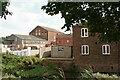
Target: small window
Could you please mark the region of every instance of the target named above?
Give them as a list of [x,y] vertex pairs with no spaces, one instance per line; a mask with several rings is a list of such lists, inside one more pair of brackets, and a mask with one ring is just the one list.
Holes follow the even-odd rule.
[[54,41],[56,41],[56,36],[52,37],[54,38]]
[[69,40],[65,41],[68,43],[69,43]]
[[81,28],[81,37],[88,37],[88,28]]
[[64,51],[64,48],[59,47],[58,50],[59,51]]
[[82,55],[88,55],[89,53],[89,46],[87,45],[82,45],[81,48]]
[[102,54],[110,54],[110,45],[102,45]]
[[40,36],[40,31],[39,34]]
[[38,35],[36,31],[36,37]]

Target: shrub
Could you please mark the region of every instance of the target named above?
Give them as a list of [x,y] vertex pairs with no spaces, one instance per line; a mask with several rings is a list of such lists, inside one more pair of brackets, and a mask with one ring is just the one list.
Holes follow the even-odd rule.
[[98,79],[101,78],[118,78],[118,76],[114,74],[112,75],[106,74],[102,74],[98,72],[96,73],[94,73],[93,76]]
[[80,78],[82,78],[84,80],[84,79],[91,80],[111,80],[109,79],[119,80],[117,75],[113,74],[113,75],[98,73],[100,72],[94,73],[93,73],[92,69],[88,70],[85,69],[83,72],[84,73],[79,74],[81,75]]
[[7,79],[6,75],[7,76],[11,77],[12,74],[12,77],[21,77],[22,79],[25,78],[27,80],[31,79],[38,80],[38,79],[41,80],[63,80],[64,78],[63,70],[59,68],[58,67],[53,65],[48,65],[47,63],[47,66],[42,64],[46,64],[44,63],[48,61],[45,59],[41,59],[34,57],[23,57],[7,54],[5,54],[1,57],[3,57],[2,61],[3,63],[2,68],[3,76],[5,76]]

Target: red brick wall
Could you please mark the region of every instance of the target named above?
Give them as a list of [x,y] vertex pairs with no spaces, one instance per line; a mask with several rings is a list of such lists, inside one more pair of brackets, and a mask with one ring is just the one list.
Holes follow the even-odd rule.
[[[53,42],[54,40],[54,35],[55,37],[55,41],[56,39],[57,34],[64,34],[62,33],[58,32],[60,33],[56,32],[48,31],[38,26],[39,27],[37,27],[30,32],[29,35],[33,35],[39,37],[40,37],[49,41],[49,43]],[[41,33],[39,34],[41,35],[36,35],[36,30],[37,32],[37,34]],[[40,31],[39,32],[39,30],[40,30]]]
[[[48,31],[40,27],[36,27],[36,28],[32,30],[29,34],[30,35],[32,35],[43,38],[44,39],[48,40]],[[37,31],[38,32],[36,32],[36,31]],[[36,34],[37,33],[37,36]],[[40,34],[40,35],[39,36],[39,34]]]
[[[56,45],[59,46],[73,46],[72,38],[68,37],[70,38],[56,38]],[[66,41],[69,40],[69,42]]]
[[[81,36],[81,32],[79,31],[81,31],[79,26],[75,27],[73,27],[73,54],[75,58],[75,62],[77,66],[78,65],[81,68],[89,67],[90,66],[92,67],[94,71],[105,72],[117,72],[119,68],[118,62],[119,64],[118,58],[119,54],[118,56],[118,51],[119,49],[118,44],[114,43],[108,43],[110,46],[110,55],[103,55],[102,52],[102,45],[107,43],[100,43],[96,40],[98,39],[96,35],[95,37],[89,35],[89,37],[82,38]],[[81,45],[82,45],[85,44],[89,45],[89,55],[82,55],[81,50]]]
[[51,42],[55,42],[56,40],[57,32],[48,32],[48,41]]

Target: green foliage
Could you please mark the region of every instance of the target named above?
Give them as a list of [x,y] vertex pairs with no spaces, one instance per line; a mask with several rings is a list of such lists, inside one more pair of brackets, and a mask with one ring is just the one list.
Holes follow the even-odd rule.
[[111,78],[118,79],[118,76],[115,74],[110,75],[108,74],[102,74],[98,72],[99,73],[94,73],[93,76],[98,79],[101,78]]
[[70,30],[70,27],[75,27],[72,25],[80,24],[84,25],[89,28],[89,31],[93,33],[100,33],[99,36],[100,41],[105,42],[103,41],[108,42],[114,41],[115,42],[120,41],[120,5],[119,7],[120,3],[120,2],[70,2],[72,3],[66,2],[49,2],[47,5],[43,6],[42,7],[42,8],[47,14],[52,16],[57,14],[61,13],[62,16],[61,17],[65,19],[65,23],[63,27],[62,28],[62,29],[66,27],[67,27],[67,29],[66,31]]
[[2,70],[3,76],[6,75],[7,72],[8,75],[13,74],[19,69],[19,65],[20,61],[22,58],[23,57],[18,57],[14,55],[4,54],[2,54]]
[[[5,78],[14,78],[18,77],[22,79],[29,80],[29,79],[34,80],[65,80],[65,77],[64,72],[62,68],[58,68],[57,66],[48,64],[46,59],[41,59],[34,57],[23,57],[7,54],[2,54],[2,76]],[[94,79],[101,80],[102,77],[104,80],[108,80],[105,78],[110,78],[115,80],[115,79],[117,80],[118,78],[118,76],[114,74],[112,75],[106,74],[96,73],[92,73],[94,72],[90,69],[88,70],[84,70],[79,76],[77,72],[78,72],[77,68],[74,63],[72,63],[69,68],[69,71],[67,72],[73,73],[68,75],[74,79],[72,80],[76,80],[78,79],[83,80],[81,79],[86,80],[92,80]]]
[[37,79],[44,80],[50,80],[48,79],[57,80],[62,80],[64,78],[64,74],[60,73],[62,72],[62,69],[58,68],[57,66],[49,65],[45,66],[43,65],[43,61],[47,61],[45,59],[41,59],[34,57],[23,57],[7,54],[3,54],[2,58],[3,56],[2,63],[3,63],[2,68],[3,76],[9,76],[10,78],[15,77],[19,77],[19,78],[21,77],[23,79],[27,79],[31,78],[29,79],[39,80]]
[[36,54],[35,57],[39,58],[39,54]]
[[[78,80],[79,80],[78,77],[79,77],[79,73],[77,69],[77,66],[73,63],[71,63],[66,73],[66,77],[71,78],[71,80],[75,80],[73,79]],[[67,76],[67,74],[68,74],[68,75]]]
[[2,0],[0,1],[2,4],[2,6],[1,5],[0,7],[2,7],[2,11],[2,15],[0,15],[2,19],[3,18],[6,19],[6,15],[12,15],[12,12],[9,12],[7,7],[11,4],[10,3],[9,0],[4,0],[6,1]]
[[109,79],[113,80],[111,79],[118,80],[119,80],[119,77],[115,74],[110,75],[108,74],[102,74],[98,72],[97,73],[93,73],[92,69],[86,70],[86,68],[83,72],[83,73],[80,74],[80,78],[84,80],[111,80]]
[[58,71],[57,67],[51,66],[38,66],[40,65],[36,66],[35,67],[34,69],[26,70],[22,70],[17,72],[17,75],[21,76],[23,78],[36,78],[49,79],[54,79],[59,80],[63,78],[63,77],[58,74],[59,72],[58,73],[59,69]]
[[93,71],[91,70],[86,70],[86,68],[83,72],[82,74],[81,72],[81,76],[83,79],[86,78],[92,79],[96,77],[93,76]]

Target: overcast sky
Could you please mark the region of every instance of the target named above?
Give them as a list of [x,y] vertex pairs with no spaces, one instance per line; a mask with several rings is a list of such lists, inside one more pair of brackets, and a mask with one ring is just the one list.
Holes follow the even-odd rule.
[[10,34],[23,34],[28,35],[30,31],[36,27],[37,25],[49,27],[54,28],[60,31],[64,32],[65,30],[66,29],[62,30],[61,28],[64,24],[64,19],[61,19],[61,14],[60,14],[53,16],[47,15],[42,9],[41,11],[41,6],[46,5],[48,0],[11,0],[9,8],[9,12],[10,11],[14,14],[11,16],[7,16],[7,19],[6,20],[2,19],[0,19],[0,37],[12,35]]

